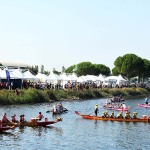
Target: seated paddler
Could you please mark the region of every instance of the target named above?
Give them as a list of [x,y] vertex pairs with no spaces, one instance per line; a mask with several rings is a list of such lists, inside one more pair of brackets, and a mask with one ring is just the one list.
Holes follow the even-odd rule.
[[138,114],[137,112],[133,112],[133,119],[136,119]]
[[25,121],[24,115],[25,117],[24,113],[23,115],[20,115],[20,123],[24,123]]
[[14,114],[10,117],[12,118],[11,121],[15,123],[19,122],[16,120],[16,114]]
[[110,116],[111,118],[115,118],[114,111],[113,111]]
[[44,117],[42,113],[40,111],[39,114],[36,118],[36,119],[41,121]]
[[10,121],[7,119],[6,112],[3,116],[2,121],[4,123],[8,123]]
[[125,114],[125,118],[127,119],[131,119],[130,112],[128,110]]
[[117,116],[117,118],[123,118],[123,115],[121,111]]
[[103,117],[106,118],[110,117],[109,116],[107,109],[103,114],[102,118]]

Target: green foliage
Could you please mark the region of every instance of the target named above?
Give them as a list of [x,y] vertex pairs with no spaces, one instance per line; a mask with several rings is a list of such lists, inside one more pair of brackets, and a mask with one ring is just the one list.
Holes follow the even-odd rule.
[[92,89],[90,90],[86,89],[78,91],[78,90],[38,90],[34,89],[22,90],[19,91],[19,95],[16,95],[14,91],[12,89],[11,91],[7,90],[0,90],[0,103],[1,105],[16,104],[21,104],[38,103],[47,102],[50,100],[55,100],[53,101],[59,100],[63,100],[84,99],[88,99],[99,98],[104,97],[117,96],[121,94],[126,97],[135,96],[142,96],[147,95],[150,93],[150,89],[136,88],[104,88],[102,89]]
[[144,66],[144,62],[142,58],[139,57],[134,54],[126,54],[122,57],[119,56],[114,62],[115,68],[112,69],[113,75],[120,74],[127,77],[129,80],[132,77],[138,76],[140,77],[143,71]]
[[54,92],[52,91],[54,90],[47,90],[47,94],[50,100],[57,100],[57,98]]
[[67,70],[66,68],[66,73],[72,73],[74,72],[80,76],[85,75],[96,75],[96,76],[100,74],[102,74],[108,76],[110,73],[110,68],[109,68],[102,64],[93,64],[90,62],[83,62],[79,63],[80,64],[70,66]]
[[33,65],[30,69],[29,67],[29,71],[36,75],[38,72],[38,66],[33,67]]
[[94,74],[94,65],[90,62],[83,62],[79,64],[78,63],[76,73],[80,76],[89,74],[90,75]]
[[143,78],[146,77],[150,77],[150,61],[146,59],[143,59],[144,63],[144,68],[142,74],[143,72]]
[[76,65],[73,65],[71,66],[66,69],[66,73],[73,73],[74,69],[75,69]]
[[109,67],[104,66],[106,65],[100,64],[96,64],[94,65],[95,69],[95,74],[93,75],[97,75],[102,74],[107,76],[110,75],[110,71],[111,72]]

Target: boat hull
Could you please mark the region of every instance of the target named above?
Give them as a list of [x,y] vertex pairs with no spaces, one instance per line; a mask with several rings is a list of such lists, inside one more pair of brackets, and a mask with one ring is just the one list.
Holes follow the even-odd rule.
[[16,123],[10,122],[6,123],[2,123],[3,126],[9,126],[7,125],[11,126],[9,125],[13,126],[17,126],[15,127],[22,126],[36,127],[41,126],[45,126],[57,123],[58,122],[63,120],[60,118],[55,119],[57,120],[51,121],[38,121],[40,122],[36,121],[32,121],[28,122],[27,121],[23,123]]
[[145,104],[141,104],[137,103],[138,106],[146,108],[150,108],[150,105]]
[[111,121],[127,122],[150,122],[150,119],[148,118],[139,118],[133,119],[119,118],[112,118],[108,117],[110,118],[106,118],[99,116],[94,116],[81,114],[77,111],[75,111],[75,113],[85,119],[96,120]]
[[0,127],[0,132],[1,132],[12,129],[15,127],[13,126],[5,126],[3,127],[4,126]]

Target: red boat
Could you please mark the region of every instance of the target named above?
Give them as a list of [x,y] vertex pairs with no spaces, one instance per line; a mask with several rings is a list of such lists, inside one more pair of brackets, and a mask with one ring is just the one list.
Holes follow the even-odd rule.
[[150,108],[150,104],[141,104],[137,103],[138,106],[146,108]]
[[60,121],[62,121],[62,119],[60,118],[55,119],[57,120],[52,121],[48,121],[46,117],[45,121],[39,121],[35,118],[31,118],[31,121],[26,121],[23,123],[11,123],[13,122],[9,123],[11,122],[6,123],[2,123],[3,126],[11,125],[10,124],[18,127],[19,126],[26,126],[33,127],[42,126],[46,126],[52,124],[54,124]]
[[1,126],[0,128],[0,132],[1,132],[11,129],[16,128],[13,126],[3,126],[5,127]]
[[81,114],[77,111],[75,111],[76,114],[81,117],[85,119],[96,120],[111,121],[127,122],[150,122],[150,119],[146,116],[144,114],[142,118],[129,118],[131,119],[123,118],[115,118],[117,117],[111,118],[112,117],[105,118],[101,116],[93,116],[89,115]]

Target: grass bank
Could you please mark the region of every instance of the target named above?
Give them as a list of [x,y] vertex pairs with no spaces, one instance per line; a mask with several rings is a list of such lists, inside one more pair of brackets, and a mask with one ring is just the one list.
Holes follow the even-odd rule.
[[116,96],[122,94],[124,98],[142,97],[146,96],[150,94],[150,89],[136,88],[106,88],[102,89],[92,89],[88,90],[86,89],[78,91],[74,90],[39,90],[33,89],[23,90],[19,90],[19,95],[16,95],[14,90],[0,90],[0,103],[1,105],[20,104],[39,103],[46,102],[50,101],[51,102],[62,100],[66,100],[85,99],[101,98],[105,97]]

